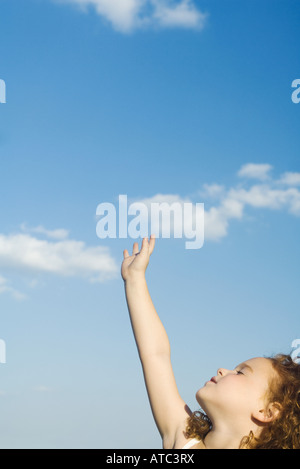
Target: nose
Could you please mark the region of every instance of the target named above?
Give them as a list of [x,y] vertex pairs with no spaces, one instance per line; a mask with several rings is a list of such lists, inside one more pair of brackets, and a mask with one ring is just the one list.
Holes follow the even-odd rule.
[[223,368],[219,368],[217,371],[217,375],[223,377],[230,373],[230,370],[228,370]]

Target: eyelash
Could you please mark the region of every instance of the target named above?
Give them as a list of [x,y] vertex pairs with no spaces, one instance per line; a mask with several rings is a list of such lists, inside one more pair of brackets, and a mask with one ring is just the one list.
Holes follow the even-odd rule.
[[245,374],[243,372],[239,371],[237,371],[237,375],[241,374],[241,375]]

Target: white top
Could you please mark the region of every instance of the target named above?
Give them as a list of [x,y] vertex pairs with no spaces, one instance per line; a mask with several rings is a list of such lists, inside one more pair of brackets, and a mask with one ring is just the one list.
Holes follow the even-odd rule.
[[199,440],[195,438],[191,440],[181,449],[189,449],[200,442],[200,440]]

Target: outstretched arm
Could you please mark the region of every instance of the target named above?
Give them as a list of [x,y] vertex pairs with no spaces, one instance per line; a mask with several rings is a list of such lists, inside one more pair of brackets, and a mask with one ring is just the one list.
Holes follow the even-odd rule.
[[138,243],[134,243],[132,255],[130,256],[127,250],[124,250],[124,258],[122,266],[122,275],[125,285],[125,292],[133,330],[144,374],[146,386],[154,418],[166,448],[172,448],[178,438],[178,433],[185,427],[185,423],[190,411],[180,396],[177,388],[171,363],[169,339],[162,323],[155,309],[149,293],[145,277],[145,272],[155,245],[155,238],[151,235],[150,242],[145,237],[142,242],[140,253]]

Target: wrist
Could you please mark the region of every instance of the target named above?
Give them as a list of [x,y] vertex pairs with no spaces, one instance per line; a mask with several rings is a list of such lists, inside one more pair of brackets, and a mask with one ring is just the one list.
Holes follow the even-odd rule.
[[136,285],[141,284],[146,282],[145,273],[137,272],[133,273],[131,273],[124,281],[125,285]]

